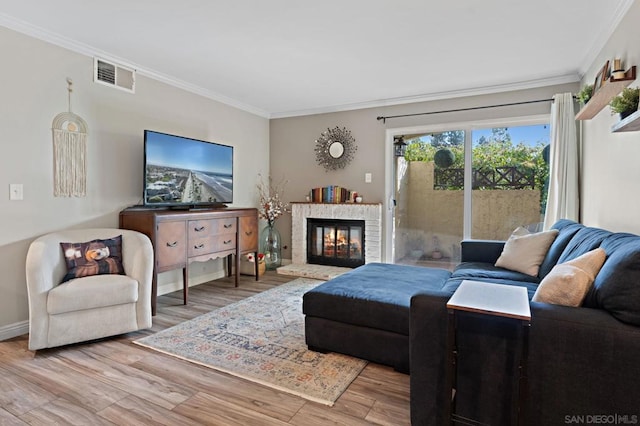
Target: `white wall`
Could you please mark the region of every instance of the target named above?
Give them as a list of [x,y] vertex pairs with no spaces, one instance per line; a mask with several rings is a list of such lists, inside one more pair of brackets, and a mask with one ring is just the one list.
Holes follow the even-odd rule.
[[[119,211],[128,206],[140,203],[142,198],[143,130],[149,129],[233,145],[235,149],[234,168],[235,178],[233,207],[251,207],[257,204],[256,184],[258,173],[267,174],[269,165],[269,120],[138,75],[135,95],[92,82],[93,59],[4,28],[0,26],[0,56],[2,60],[0,87],[0,211],[0,339],[28,319],[28,310],[24,266],[28,246],[35,237],[58,229],[102,226],[117,227]],[[67,76],[73,80],[72,110],[85,119],[89,128],[88,151],[88,195],[84,198],[53,198],[52,120],[59,113],[67,110]],[[221,274],[221,262],[217,260],[190,266],[194,283]],[[9,201],[9,183],[24,184],[24,201]],[[179,270],[160,275],[160,284],[168,288],[180,279]]]
[[[612,116],[608,106],[591,120],[582,122],[582,169],[581,198],[582,222],[590,226],[602,227],[610,230],[640,233],[640,132],[611,133],[611,126],[618,121],[618,115]],[[613,63],[613,58],[621,58],[626,69],[635,64],[640,73],[640,2],[635,1],[584,77],[582,84],[593,83],[597,71],[609,60]],[[636,80],[629,87],[639,87],[640,80]]]

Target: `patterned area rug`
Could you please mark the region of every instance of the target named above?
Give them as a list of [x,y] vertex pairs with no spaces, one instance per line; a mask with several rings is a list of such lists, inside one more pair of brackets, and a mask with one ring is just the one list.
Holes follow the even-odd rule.
[[139,345],[224,372],[314,401],[331,406],[366,366],[366,361],[334,353],[323,354],[307,350],[304,338],[304,317],[302,313],[302,294],[323,282],[304,278],[300,278],[238,302],[216,310],[134,342]]

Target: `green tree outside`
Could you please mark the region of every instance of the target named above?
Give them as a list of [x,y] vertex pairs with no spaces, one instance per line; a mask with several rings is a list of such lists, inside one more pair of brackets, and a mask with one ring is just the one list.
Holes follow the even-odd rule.
[[[547,185],[549,169],[543,158],[542,151],[546,145],[541,140],[532,146],[522,142],[514,144],[507,128],[494,128],[489,138],[481,137],[473,148],[472,159],[472,169],[487,171],[499,167],[514,167],[521,171],[533,170],[535,181],[534,189],[541,190],[541,212],[546,207]],[[405,152],[405,160],[410,161],[433,161],[435,154],[439,149],[446,148],[452,151],[455,156],[455,161],[450,168],[464,168],[464,131],[450,131],[432,135],[430,142],[425,142],[418,138],[413,139],[409,141]],[[488,190],[495,188],[481,188]]]

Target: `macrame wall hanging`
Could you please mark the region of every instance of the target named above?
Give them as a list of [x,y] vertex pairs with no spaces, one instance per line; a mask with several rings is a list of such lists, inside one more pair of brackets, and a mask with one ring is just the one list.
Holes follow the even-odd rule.
[[72,80],[67,78],[68,88],[68,112],[59,113],[54,119],[52,125],[54,157],[54,197],[86,197],[87,157],[87,126],[85,120],[73,113],[71,107]]

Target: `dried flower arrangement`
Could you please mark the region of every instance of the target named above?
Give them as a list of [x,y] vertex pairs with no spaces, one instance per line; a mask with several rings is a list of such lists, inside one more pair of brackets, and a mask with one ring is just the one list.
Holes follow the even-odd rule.
[[260,200],[258,209],[259,217],[267,221],[269,226],[272,227],[277,219],[281,216],[290,212],[289,204],[284,201],[283,202],[284,188],[288,182],[283,178],[275,184],[270,176],[266,184],[261,174],[260,176],[260,181],[257,186],[259,192]]

